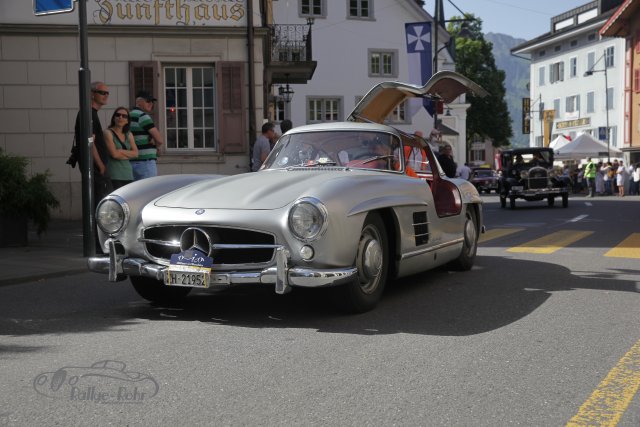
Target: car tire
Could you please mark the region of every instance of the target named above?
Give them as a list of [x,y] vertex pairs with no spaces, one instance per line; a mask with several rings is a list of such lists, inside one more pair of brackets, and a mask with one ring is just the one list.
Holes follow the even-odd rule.
[[514,197],[510,197],[510,209],[515,209],[516,207],[516,198]]
[[568,206],[568,194],[563,194],[562,197],[562,206],[563,208],[567,208]]
[[367,215],[360,236],[355,263],[358,270],[357,278],[350,283],[334,288],[334,301],[341,310],[350,313],[362,313],[373,309],[379,301],[383,293],[387,278],[389,259],[389,249],[387,235],[383,221],[379,214],[372,212]]
[[547,198],[547,203],[548,207],[553,207],[555,203],[555,198],[551,196]]
[[188,287],[172,287],[166,286],[160,281],[146,277],[132,276],[131,275],[130,280],[136,292],[143,298],[151,302],[163,305],[175,305],[179,303],[188,295],[192,288]]
[[468,207],[465,216],[465,222],[463,230],[463,246],[462,251],[458,258],[450,264],[453,270],[466,271],[472,269],[477,251],[479,236],[478,231],[476,211],[472,207]]

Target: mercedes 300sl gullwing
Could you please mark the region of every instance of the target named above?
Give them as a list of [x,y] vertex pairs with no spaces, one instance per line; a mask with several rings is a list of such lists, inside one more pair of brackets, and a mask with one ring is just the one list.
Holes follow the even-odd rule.
[[[88,259],[89,270],[108,274],[110,282],[129,278],[136,291],[145,299],[161,304],[175,304],[195,288],[219,289],[242,283],[273,287],[276,293],[284,294],[298,287],[331,287],[337,302],[349,312],[363,312],[374,308],[380,299],[388,279],[404,277],[446,264],[458,270],[469,270],[474,262],[479,235],[483,230],[482,200],[474,186],[468,181],[446,177],[429,145],[422,139],[383,124],[384,120],[395,107],[409,98],[433,98],[449,103],[467,90],[480,97],[487,94],[482,88],[458,73],[438,72],[423,87],[396,82],[381,83],[369,91],[345,122],[310,125],[295,128],[281,137],[259,171],[230,176],[202,175],[168,175],[138,181],[116,190],[99,203],[96,214],[100,243],[105,253]],[[411,173],[405,157],[405,147],[425,148],[426,158],[419,169]]]

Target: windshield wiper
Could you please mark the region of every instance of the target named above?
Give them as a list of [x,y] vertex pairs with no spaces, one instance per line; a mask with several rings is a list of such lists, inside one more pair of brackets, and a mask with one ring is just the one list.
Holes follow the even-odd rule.
[[338,163],[332,160],[327,159],[322,161],[315,160],[311,160],[294,166],[297,167],[306,167],[327,166],[334,166]]

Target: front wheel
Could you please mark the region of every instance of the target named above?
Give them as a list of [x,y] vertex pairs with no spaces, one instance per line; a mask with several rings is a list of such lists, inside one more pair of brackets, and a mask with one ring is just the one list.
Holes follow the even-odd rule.
[[340,286],[334,289],[335,302],[343,310],[352,313],[361,313],[373,309],[381,298],[387,279],[389,253],[386,229],[379,214],[372,212],[367,215],[360,236],[355,262],[358,272],[357,278],[348,284]]
[[464,271],[470,270],[473,265],[477,251],[478,241],[479,237],[478,232],[476,213],[470,205],[465,214],[465,222],[463,230],[463,246],[462,251],[458,258],[450,264],[455,270]]
[[191,291],[191,287],[172,287],[166,286],[160,281],[145,277],[131,276],[130,280],[137,293],[143,298],[151,302],[160,304],[161,305],[175,305],[181,302],[187,295]]

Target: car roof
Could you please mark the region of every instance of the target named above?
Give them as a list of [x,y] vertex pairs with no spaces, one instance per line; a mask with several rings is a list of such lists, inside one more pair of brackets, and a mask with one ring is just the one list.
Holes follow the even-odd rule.
[[526,147],[524,148],[517,148],[508,150],[504,150],[503,149],[502,154],[523,154],[548,151],[553,152],[553,149],[548,147]]

